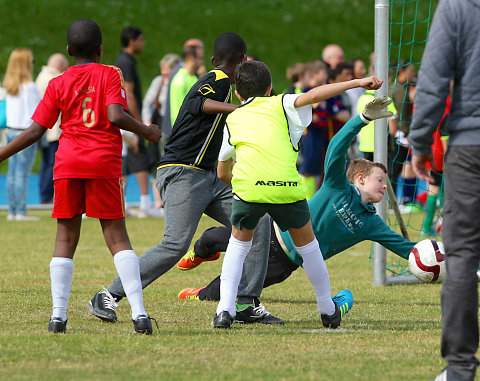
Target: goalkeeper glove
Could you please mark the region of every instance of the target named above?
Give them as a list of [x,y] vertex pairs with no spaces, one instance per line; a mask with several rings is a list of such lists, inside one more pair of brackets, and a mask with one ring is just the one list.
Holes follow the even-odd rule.
[[379,97],[381,98],[376,98],[372,101],[368,103],[362,113],[362,115],[367,121],[371,121],[377,119],[391,116],[394,114],[386,109],[393,101],[384,97]]

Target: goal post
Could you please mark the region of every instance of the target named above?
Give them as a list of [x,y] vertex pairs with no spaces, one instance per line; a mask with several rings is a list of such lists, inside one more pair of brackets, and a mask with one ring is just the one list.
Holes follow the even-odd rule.
[[[412,65],[418,71],[427,38],[433,11],[438,0],[375,0],[375,28],[374,32],[375,74],[384,80],[382,87],[374,93],[376,97],[391,96],[392,89],[388,87],[393,82],[393,89],[402,85],[405,90],[405,97],[401,103],[402,107],[407,104],[411,107],[413,102],[407,95],[410,87],[414,87],[417,79],[409,80],[405,83],[397,83],[397,77],[405,65]],[[418,279],[408,273],[408,264],[394,255],[388,254],[385,248],[379,244],[373,242],[371,258],[373,286],[383,286],[393,284],[419,283]],[[387,197],[375,206],[380,217],[393,229],[401,230],[404,236],[410,235],[413,241],[421,240],[420,233],[425,215],[425,208],[414,203],[410,213],[404,214],[405,224],[399,211],[395,211],[395,216],[389,215],[388,210],[396,205],[395,196],[390,188],[388,200],[392,201],[389,208]],[[374,161],[382,163],[391,172],[394,164],[401,165],[405,164],[406,160],[388,157],[388,136],[387,117],[375,121]],[[398,122],[408,126],[411,121],[408,116],[404,115],[404,110],[397,107]],[[391,182],[401,191],[403,184],[398,184],[398,178],[392,178]],[[416,194],[420,193],[419,188],[420,182],[416,181],[414,185]],[[397,62],[390,67],[390,60]],[[393,81],[388,80],[391,72]],[[392,257],[397,263],[392,264]],[[388,271],[394,275],[387,275]]]

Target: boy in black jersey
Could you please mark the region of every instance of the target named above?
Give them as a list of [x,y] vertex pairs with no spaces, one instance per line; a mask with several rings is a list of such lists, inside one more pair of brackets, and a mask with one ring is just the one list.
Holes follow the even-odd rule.
[[[187,252],[203,212],[229,228],[230,225],[232,197],[231,188],[217,178],[215,166],[222,142],[224,125],[227,114],[233,111],[237,106],[230,104],[232,94],[231,85],[234,81],[235,67],[246,60],[246,45],[240,36],[230,31],[219,35],[214,43],[213,70],[201,77],[191,89],[185,98],[173,127],[173,131],[157,170],[157,185],[165,210],[165,229],[163,241],[147,251],[139,258],[140,270],[143,289],[176,264],[179,259]],[[239,303],[244,304],[253,303],[253,298],[260,296],[266,272],[268,257],[254,254],[245,262],[246,270],[239,289]],[[116,321],[116,303],[126,295],[118,276],[106,290],[102,290],[92,298],[90,311],[104,321]],[[255,237],[253,251],[263,251],[268,250],[270,232],[267,219],[264,219]],[[283,324],[281,320],[270,314],[264,314],[260,322]]]

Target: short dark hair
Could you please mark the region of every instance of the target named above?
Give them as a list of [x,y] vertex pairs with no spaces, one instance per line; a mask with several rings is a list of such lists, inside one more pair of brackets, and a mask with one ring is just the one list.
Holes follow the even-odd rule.
[[127,26],[122,30],[121,35],[121,43],[123,48],[128,47],[130,40],[134,40],[138,39],[141,34],[142,36],[142,31],[140,28],[133,26]]
[[235,78],[236,88],[241,97],[245,99],[258,96],[264,96],[269,86],[272,86],[272,80],[270,72],[266,64],[260,61],[247,61],[237,66],[235,72]]
[[80,19],[71,23],[67,31],[67,41],[71,54],[76,57],[87,58],[101,46],[102,42],[102,34],[100,28],[94,21],[87,19]]
[[218,35],[214,43],[214,58],[217,64],[230,64],[234,63],[240,59],[246,52],[246,45],[243,39],[237,34],[233,32],[225,32]]
[[331,80],[336,80],[337,77],[341,74],[343,70],[350,70],[352,73],[353,75],[353,66],[349,63],[345,62],[341,62],[334,68],[336,69],[329,69],[329,74],[328,79]]
[[190,45],[191,46],[188,46],[183,49],[182,58],[184,59],[187,57],[197,57],[199,48],[198,46],[194,46]]

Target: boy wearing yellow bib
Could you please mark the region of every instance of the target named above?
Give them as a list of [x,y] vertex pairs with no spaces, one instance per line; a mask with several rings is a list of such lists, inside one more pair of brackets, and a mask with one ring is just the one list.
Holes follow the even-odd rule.
[[324,327],[337,328],[340,324],[343,315],[336,303],[332,300],[328,272],[317,241],[313,233],[308,206],[305,197],[305,188],[296,169],[296,162],[298,151],[298,142],[305,128],[310,124],[312,116],[311,104],[319,102],[354,87],[363,87],[367,89],[378,89],[384,82],[375,76],[317,87],[303,94],[285,94],[269,97],[271,90],[271,75],[266,65],[258,61],[248,61],[238,66],[235,72],[236,96],[245,103],[226,117],[230,144],[236,147],[236,164],[233,169],[232,188],[234,198],[232,206],[232,234],[226,251],[222,268],[220,292],[220,299],[213,323],[214,328],[230,328],[236,314],[235,302],[244,260],[251,247],[253,235],[259,219],[267,212],[282,231],[289,231],[297,251],[303,259],[303,266],[315,292],[318,308]]

